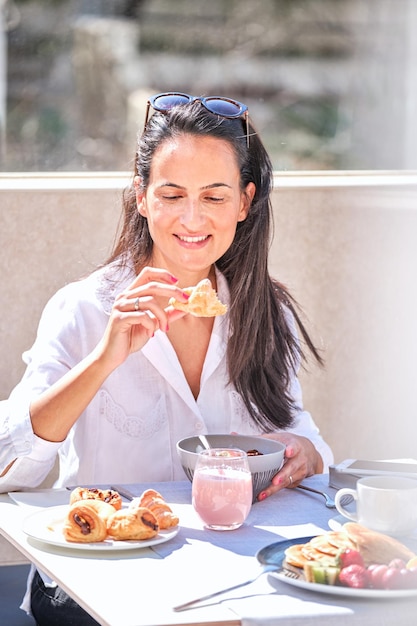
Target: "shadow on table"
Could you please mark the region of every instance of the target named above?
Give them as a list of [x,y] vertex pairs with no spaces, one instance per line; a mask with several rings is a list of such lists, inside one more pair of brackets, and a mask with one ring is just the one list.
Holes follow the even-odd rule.
[[205,529],[198,529],[182,526],[177,536],[168,542],[153,546],[152,550],[162,557],[166,557],[175,551],[194,542],[199,541],[222,548],[227,548],[228,551],[244,556],[254,556],[258,549],[286,538],[274,532],[263,529],[250,527],[250,540],[248,540],[248,528],[244,524],[241,528],[231,531],[216,531]]

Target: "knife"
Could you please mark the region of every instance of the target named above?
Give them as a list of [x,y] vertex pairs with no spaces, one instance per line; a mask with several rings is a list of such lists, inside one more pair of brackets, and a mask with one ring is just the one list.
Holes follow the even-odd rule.
[[300,575],[294,571],[288,569],[275,564],[265,564],[257,575],[247,581],[235,585],[189,601],[183,604],[173,607],[173,611],[179,612],[191,608],[196,604],[213,598],[220,595],[250,584],[257,580],[261,576],[266,573],[273,572],[278,572],[290,578],[300,578]]

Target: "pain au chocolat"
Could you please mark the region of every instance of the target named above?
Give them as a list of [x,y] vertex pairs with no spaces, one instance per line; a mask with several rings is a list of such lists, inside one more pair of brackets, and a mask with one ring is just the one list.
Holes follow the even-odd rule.
[[131,507],[114,512],[107,521],[107,531],[110,538],[116,540],[133,540],[140,541],[150,539],[157,535],[159,528],[157,520],[154,514],[148,509],[144,507]]
[[70,542],[78,542],[83,543],[104,541],[107,536],[107,520],[115,513],[115,509],[109,504],[97,499],[75,501],[70,507],[63,527],[63,534],[65,539]]

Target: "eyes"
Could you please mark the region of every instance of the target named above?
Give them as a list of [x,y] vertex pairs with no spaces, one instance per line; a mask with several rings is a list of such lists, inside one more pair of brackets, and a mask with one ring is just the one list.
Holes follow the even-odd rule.
[[[186,197],[186,195],[178,194],[162,194],[161,199],[165,201],[174,203],[180,201]],[[208,196],[204,196],[202,200],[205,202],[214,203],[214,204],[224,202],[226,197],[222,196],[206,195]]]
[[[162,188],[156,194],[163,203],[174,205],[179,204],[189,199],[187,192],[182,189],[174,188],[170,187]],[[220,190],[217,186],[215,190],[211,189],[205,191],[199,196],[199,201],[205,204],[212,205],[221,204],[232,200],[231,193],[227,193],[228,189],[223,188]]]
[[151,203],[154,202],[154,208],[167,214],[175,212],[177,215],[181,212],[187,211],[192,207],[201,211],[211,212],[213,215],[221,210],[223,212],[236,211],[242,202],[241,191],[238,184],[233,180],[231,184],[223,182],[214,183],[206,186],[193,185],[191,180],[190,186],[183,186],[170,182],[151,184],[148,190],[148,198]]

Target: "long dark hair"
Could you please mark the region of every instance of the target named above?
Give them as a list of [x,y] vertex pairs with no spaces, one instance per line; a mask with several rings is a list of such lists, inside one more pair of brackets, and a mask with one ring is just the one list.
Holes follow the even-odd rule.
[[[272,209],[270,200],[273,178],[271,161],[259,137],[251,124],[249,146],[247,146],[245,124],[239,119],[226,119],[208,112],[199,101],[176,107],[167,114],[154,113],[139,141],[134,173],[139,176],[144,189],[148,186],[153,155],[162,142],[171,137],[188,134],[215,137],[229,142],[235,153],[240,172],[242,191],[250,181],[256,185],[256,191],[247,218],[238,224],[233,244],[215,264],[226,278],[230,291],[230,334],[227,353],[229,381],[235,386],[252,418],[266,432],[291,426],[296,408],[289,389],[290,378],[305,355],[293,331],[290,316],[294,316],[305,343],[318,361],[322,361],[297,313],[296,304],[284,285],[271,277],[268,270],[268,256],[272,235]],[[132,183],[124,192],[123,207],[123,222],[120,233],[108,262],[120,261],[124,266],[133,263],[137,272],[151,261],[153,245],[146,219],[137,211],[135,191]]]

